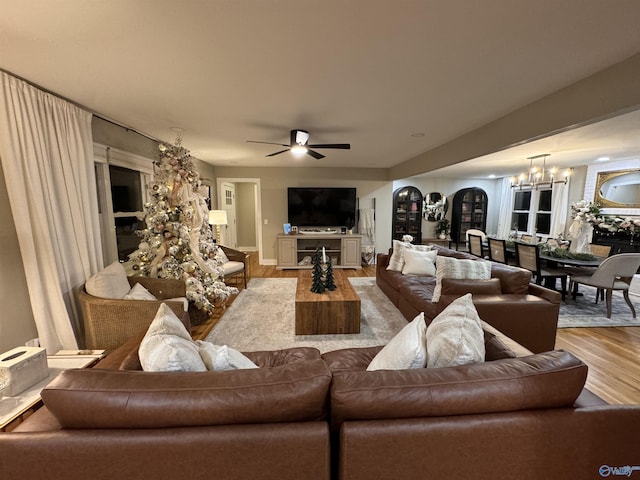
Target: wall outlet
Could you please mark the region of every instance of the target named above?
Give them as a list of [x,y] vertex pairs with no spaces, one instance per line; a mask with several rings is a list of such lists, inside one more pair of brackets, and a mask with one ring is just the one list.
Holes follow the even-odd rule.
[[264,224],[267,225],[268,225],[268,221],[269,223],[268,219],[264,219]]
[[40,345],[39,338],[35,338],[30,340],[29,339],[26,343],[25,341],[25,346],[32,347],[40,347]]

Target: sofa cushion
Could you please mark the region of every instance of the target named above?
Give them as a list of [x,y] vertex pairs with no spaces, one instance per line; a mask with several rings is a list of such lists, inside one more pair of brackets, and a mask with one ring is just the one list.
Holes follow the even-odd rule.
[[106,267],[101,271],[97,273],[87,280],[85,285],[85,289],[88,294],[96,297],[114,299],[121,299],[130,292],[130,286],[124,266],[120,262],[116,261]]
[[280,367],[216,372],[145,372],[90,369],[67,370],[58,375],[42,392],[43,402],[64,428],[159,428],[206,425],[222,425],[323,420],[326,416],[326,400],[332,375],[323,361],[319,359],[294,362]]
[[434,319],[427,329],[426,337],[428,357],[427,366],[433,368],[448,367],[484,361],[485,355],[484,336],[479,317],[473,303],[471,294],[466,294],[453,302]]
[[402,275],[421,275],[434,276],[436,273],[435,260],[437,255],[437,251],[422,251],[410,249],[406,249],[404,253],[404,265],[402,268]]
[[498,295],[502,293],[501,288],[501,281],[497,278],[491,278],[487,280],[469,279],[442,278],[441,298],[445,295],[463,295],[469,293],[476,295],[482,294],[487,295]]
[[442,255],[438,255],[436,259],[436,285],[433,293],[432,302],[437,303],[440,298],[442,286],[442,279],[447,278],[487,280],[491,278],[491,262],[483,260],[459,259],[449,257]]
[[387,371],[334,372],[331,390],[331,408],[334,427],[347,420],[411,418],[490,413],[544,408],[571,407],[584,386],[587,374],[587,366],[571,354],[560,350],[528,356],[446,368]]
[[394,370],[418,368],[423,368],[427,360],[426,340],[425,336],[426,330],[426,325],[424,319],[424,314],[420,313],[388,342],[386,346],[375,356],[367,368],[368,371],[379,370]]
[[139,356],[142,367],[146,371],[206,371],[207,367],[200,357],[198,346],[193,341],[184,325],[167,305],[162,303],[155,317],[141,342],[139,349]]

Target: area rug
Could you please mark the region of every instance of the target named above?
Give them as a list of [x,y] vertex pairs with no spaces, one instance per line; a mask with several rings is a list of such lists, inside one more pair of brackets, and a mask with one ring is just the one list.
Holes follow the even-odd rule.
[[252,278],[247,287],[237,297],[207,337],[207,341],[217,344],[225,344],[241,351],[273,350],[277,349],[308,346],[318,348],[322,353],[345,348],[384,345],[407,324],[407,320],[376,285],[374,277],[353,277],[348,278],[361,299],[361,330],[359,334],[313,335],[295,335],[295,295],[297,278]]
[[[574,300],[569,298],[561,304],[558,324],[558,328],[603,327],[640,326],[640,318],[633,318],[631,311],[620,292],[614,292],[612,299],[612,313],[611,318],[606,318],[606,300],[600,300],[595,304],[596,288],[580,285],[579,292],[583,294]],[[640,314],[640,296],[632,292],[629,296],[638,316]]]

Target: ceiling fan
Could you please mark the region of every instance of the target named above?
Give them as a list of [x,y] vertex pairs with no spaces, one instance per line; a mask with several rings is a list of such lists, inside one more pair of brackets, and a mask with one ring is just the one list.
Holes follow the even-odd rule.
[[298,156],[306,153],[318,160],[324,158],[325,156],[311,149],[319,149],[323,148],[332,149],[350,149],[350,144],[322,144],[310,145],[307,143],[310,136],[307,131],[298,129],[290,130],[290,145],[269,142],[255,141],[246,141],[252,143],[258,143],[276,145],[282,146],[286,148],[277,152],[266,155],[268,157],[274,156],[289,151]]

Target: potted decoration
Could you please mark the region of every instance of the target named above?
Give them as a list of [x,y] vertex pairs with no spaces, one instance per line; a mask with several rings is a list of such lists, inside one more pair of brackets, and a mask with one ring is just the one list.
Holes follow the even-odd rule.
[[436,223],[435,232],[437,236],[441,239],[446,239],[448,234],[450,233],[450,223],[448,219],[444,218],[444,219],[440,220]]

